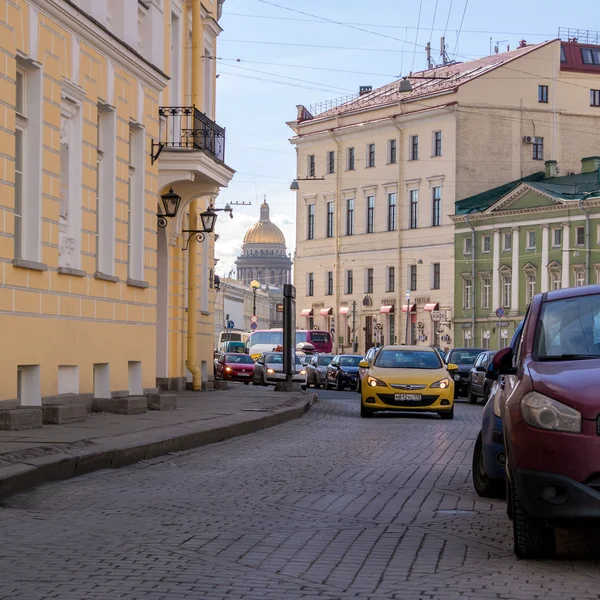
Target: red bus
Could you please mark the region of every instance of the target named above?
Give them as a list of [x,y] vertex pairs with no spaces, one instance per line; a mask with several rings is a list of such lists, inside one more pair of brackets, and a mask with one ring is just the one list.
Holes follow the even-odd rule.
[[331,336],[329,332],[320,330],[296,330],[296,344],[305,342],[312,344],[317,352],[322,353],[331,353],[333,349],[333,345]]

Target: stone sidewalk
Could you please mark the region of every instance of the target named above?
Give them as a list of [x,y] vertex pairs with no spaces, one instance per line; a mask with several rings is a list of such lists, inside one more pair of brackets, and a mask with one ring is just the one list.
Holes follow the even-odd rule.
[[151,411],[136,415],[122,415],[107,413],[89,413],[84,421],[60,425],[46,425],[42,428],[22,431],[0,431],[0,499],[48,481],[68,478],[106,468],[116,468],[177,451],[181,451],[238,436],[301,417],[318,398],[312,393],[280,393],[268,388],[229,384],[228,389],[208,392],[178,392],[178,409],[167,411]]

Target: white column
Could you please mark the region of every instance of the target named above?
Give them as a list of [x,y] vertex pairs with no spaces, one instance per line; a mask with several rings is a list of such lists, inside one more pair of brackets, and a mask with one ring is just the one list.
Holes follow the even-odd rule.
[[542,252],[540,270],[541,268],[541,286],[540,291],[543,293],[549,291],[549,275],[547,266],[549,261],[549,225],[545,223],[542,227]]
[[562,288],[566,288],[570,286],[570,225],[568,222],[563,224],[563,238],[562,261]]
[[512,239],[512,283],[511,308],[510,312],[517,315],[519,308],[519,282],[520,278],[519,265],[519,227],[512,229],[513,236]]
[[496,310],[500,305],[501,298],[500,287],[501,283],[499,270],[500,266],[500,254],[501,250],[500,243],[500,230],[494,230],[493,235],[493,258],[492,281],[492,306],[490,307],[492,311]]

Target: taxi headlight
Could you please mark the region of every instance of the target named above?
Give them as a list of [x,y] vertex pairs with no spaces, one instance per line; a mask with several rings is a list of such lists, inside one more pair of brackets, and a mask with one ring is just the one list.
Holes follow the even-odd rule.
[[450,382],[448,378],[444,378],[432,384],[431,384],[430,388],[435,388],[446,389],[450,386]]
[[369,376],[367,380],[368,385],[372,387],[387,387],[385,383],[385,382],[382,381],[374,377],[370,376]]

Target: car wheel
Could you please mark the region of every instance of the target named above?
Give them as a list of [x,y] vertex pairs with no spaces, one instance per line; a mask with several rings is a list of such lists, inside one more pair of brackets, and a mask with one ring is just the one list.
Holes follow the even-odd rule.
[[265,379],[264,373],[262,373],[261,376],[261,382],[260,382],[262,386],[266,387],[268,385]]
[[484,395],[483,396],[484,403],[487,403],[488,399],[489,401],[490,390],[489,386],[485,385],[483,391]]
[[344,385],[342,382],[340,377],[338,376],[336,380],[336,384],[335,387],[337,391],[343,391],[345,386]]
[[254,386],[258,386],[259,385],[259,381],[257,381],[255,377],[254,378],[254,374],[252,378],[252,383]]
[[373,417],[374,413],[375,412],[371,409],[366,408],[361,401],[360,412],[360,417],[363,418],[369,418]]
[[470,383],[467,388],[467,398],[469,403],[472,404],[476,404],[477,402],[477,396],[473,394],[472,387]]
[[544,520],[532,517],[525,509],[521,502],[515,486],[511,486],[512,490],[512,500],[514,552],[517,557],[521,559],[549,559],[554,557],[556,552],[555,531],[554,527],[547,526]]
[[512,519],[513,514],[512,505],[512,489],[507,473],[505,483],[506,505],[506,514],[509,519]]
[[452,420],[454,417],[454,405],[453,405],[450,411],[446,411],[438,413],[440,414],[441,419],[448,420]]
[[485,471],[483,456],[482,432],[480,432],[476,441],[473,453],[472,468],[472,479],[475,490],[478,495],[485,498],[502,498],[505,493],[505,487],[502,481],[495,479],[489,477]]
[[249,385],[250,382],[246,381],[245,380],[244,385]]

